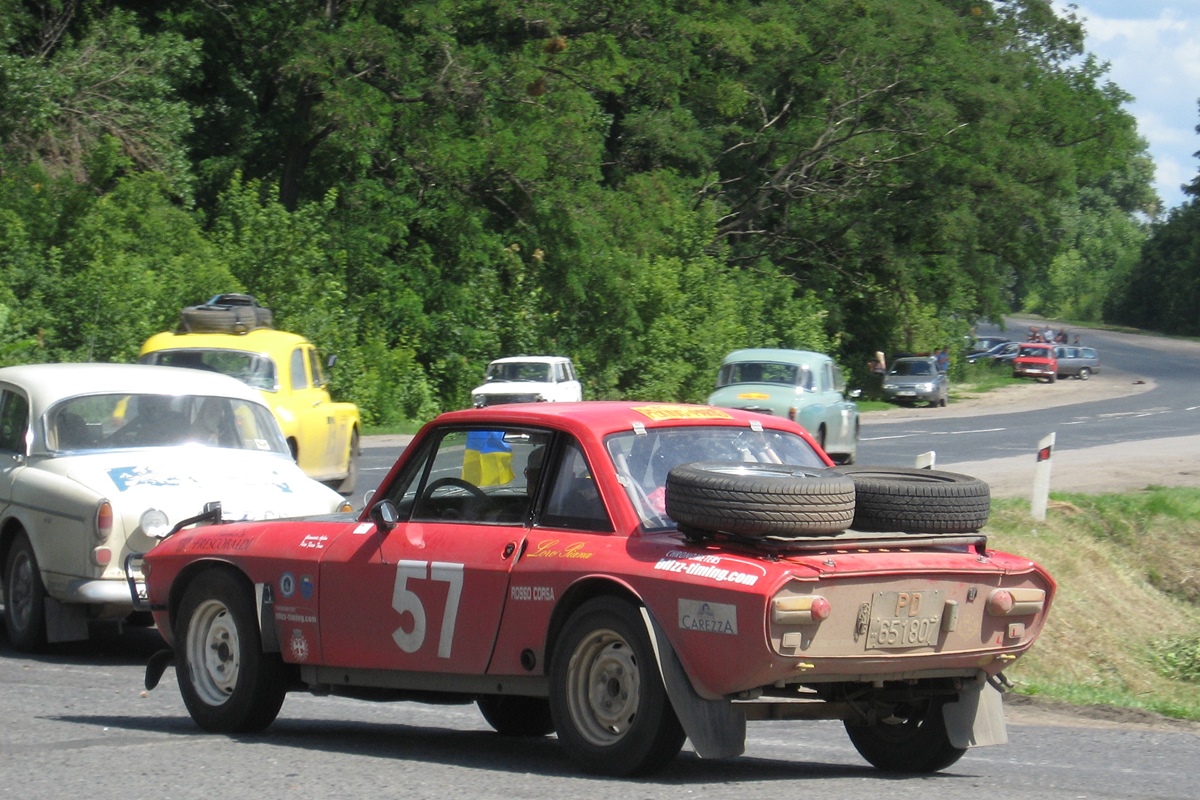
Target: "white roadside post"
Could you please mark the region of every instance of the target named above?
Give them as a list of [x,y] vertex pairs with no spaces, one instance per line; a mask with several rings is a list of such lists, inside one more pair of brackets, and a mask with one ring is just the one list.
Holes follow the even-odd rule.
[[928,451],[917,456],[915,460],[915,468],[920,469],[934,469],[936,461],[936,451]]
[[1035,521],[1044,521],[1046,517],[1051,471],[1051,459],[1056,433],[1050,433],[1039,442],[1031,503],[1031,515]]

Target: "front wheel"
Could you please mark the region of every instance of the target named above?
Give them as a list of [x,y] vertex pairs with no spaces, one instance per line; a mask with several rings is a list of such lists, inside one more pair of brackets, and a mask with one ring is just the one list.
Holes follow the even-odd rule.
[[896,709],[890,717],[873,725],[860,725],[845,721],[845,728],[853,745],[862,757],[878,769],[891,772],[914,773],[932,773],[948,767],[959,760],[967,750],[953,746],[950,741],[943,714],[944,698],[936,698]]
[[25,534],[21,533],[15,539],[9,552],[4,572],[5,625],[10,642],[17,650],[25,652],[36,652],[46,645],[45,608],[45,590],[32,546]]
[[617,777],[653,773],[674,759],[686,738],[669,700],[641,616],[633,604],[609,597],[598,597],[584,604],[572,614],[554,648],[550,672],[550,707],[557,734],[570,758],[587,771]]
[[198,576],[187,589],[180,607],[176,629],[176,673],[184,703],[193,719],[205,730],[221,733],[258,732],[272,723],[277,715],[286,694],[286,669],[278,653],[263,653],[252,592],[248,586],[232,574],[221,570],[212,570]]

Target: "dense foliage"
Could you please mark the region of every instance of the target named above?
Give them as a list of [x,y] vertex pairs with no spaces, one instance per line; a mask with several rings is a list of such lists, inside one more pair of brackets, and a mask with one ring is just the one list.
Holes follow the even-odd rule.
[[1116,277],[1127,278],[1144,234],[1134,212],[1153,209],[1149,165],[1122,92],[1082,50],[1082,25],[1039,0],[631,0],[601,4],[564,0],[238,0],[0,0],[0,360],[132,360],[146,336],[174,325],[180,308],[224,291],[249,291],[275,310],[277,325],[308,335],[339,358],[335,390],[380,425],[464,405],[487,360],[516,353],[553,352],[575,357],[589,397],[696,400],[706,396],[721,355],[743,345],[803,347],[833,352],[855,372],[875,350],[920,350],[960,341],[973,319],[996,319],[1019,304],[1048,313],[1098,315]]

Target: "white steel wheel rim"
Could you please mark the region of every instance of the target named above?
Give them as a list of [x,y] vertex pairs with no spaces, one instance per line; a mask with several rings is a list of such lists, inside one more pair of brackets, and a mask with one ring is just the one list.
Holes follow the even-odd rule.
[[207,600],[199,605],[193,613],[187,634],[186,651],[191,683],[199,698],[209,706],[218,706],[224,704],[236,689],[240,668],[240,653],[239,636],[236,624],[227,607],[219,601]]
[[6,609],[6,614],[10,615],[14,628],[22,631],[27,628],[32,618],[34,585],[32,559],[24,551],[17,555],[10,578],[12,585],[9,591],[9,605]]
[[625,639],[611,629],[593,631],[580,642],[573,653],[568,667],[567,700],[571,716],[580,735],[590,744],[601,747],[613,745],[621,740],[634,724],[640,699],[640,671],[636,656]]

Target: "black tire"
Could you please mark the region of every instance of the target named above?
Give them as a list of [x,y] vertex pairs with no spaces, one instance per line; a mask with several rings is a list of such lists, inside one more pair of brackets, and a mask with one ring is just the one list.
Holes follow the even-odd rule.
[[642,618],[633,604],[611,597],[598,597],[585,603],[571,615],[555,645],[549,673],[550,707],[557,735],[569,757],[587,772],[617,777],[648,774],[662,768],[678,755],[686,735],[669,701]]
[[348,458],[348,473],[335,488],[340,494],[349,495],[355,491],[359,473],[360,444],[358,431],[354,430],[351,435]]
[[946,768],[958,761],[967,750],[953,746],[949,739],[942,710],[946,700],[942,698],[934,698],[899,710],[897,715],[907,713],[907,717],[891,722],[880,721],[873,725],[859,725],[846,721],[844,725],[851,742],[863,758],[880,770],[902,773],[932,773]]
[[183,700],[193,720],[205,730],[220,733],[244,733],[260,731],[272,723],[280,710],[287,690],[286,668],[279,654],[263,652],[254,604],[254,595],[248,584],[223,569],[213,569],[196,577],[186,590],[178,613],[176,627],[176,674]]
[[839,532],[848,528],[854,515],[855,491],[853,482],[833,469],[743,462],[695,462],[671,468],[666,481],[666,512],[675,522],[685,527],[725,532],[745,536],[815,536]]
[[11,644],[16,649],[23,652],[38,652],[46,646],[45,602],[46,594],[32,545],[24,533],[19,533],[15,538],[9,551],[4,570],[5,627]]
[[1090,369],[1086,367],[1081,367],[1077,376],[1081,380],[1088,380],[1091,373]]
[[1055,383],[1057,379],[1057,375],[1053,374],[1049,377],[1048,381],[1051,385]]
[[483,717],[496,732],[508,736],[519,736],[542,737],[553,733],[555,729],[548,699],[542,698],[515,696],[502,696],[488,695],[477,698],[477,705]]
[[853,529],[866,532],[877,531],[900,531],[925,534],[958,533],[976,532],[986,525],[990,511],[990,488],[985,481],[969,476],[943,471],[885,466],[855,466],[834,468],[854,482],[856,496]]

